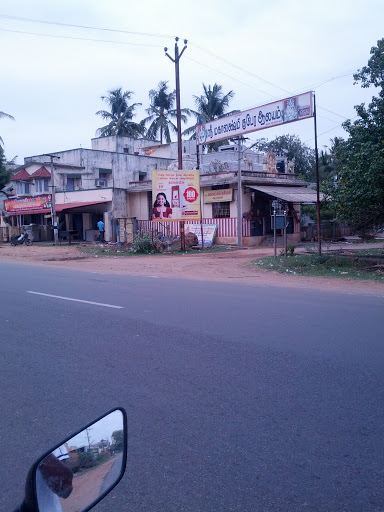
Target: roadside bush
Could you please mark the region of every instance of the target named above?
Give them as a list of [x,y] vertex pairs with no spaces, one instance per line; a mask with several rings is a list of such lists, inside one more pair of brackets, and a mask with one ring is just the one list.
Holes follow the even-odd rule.
[[131,245],[131,251],[136,253],[147,254],[152,254],[158,251],[157,250],[155,244],[153,243],[151,233],[139,233],[135,236]]

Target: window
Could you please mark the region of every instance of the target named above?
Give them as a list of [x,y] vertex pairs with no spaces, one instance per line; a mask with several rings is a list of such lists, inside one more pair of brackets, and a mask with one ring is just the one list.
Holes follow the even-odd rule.
[[17,195],[26,195],[30,194],[30,186],[29,182],[21,181],[17,181],[16,184],[16,191]]
[[[230,218],[230,202],[216,202],[212,203],[212,217],[215,218]],[[212,190],[225,190],[230,188],[230,184],[225,184],[223,185],[216,185],[211,187]]]
[[111,175],[110,173],[100,172],[99,173],[99,179],[104,180],[105,182],[105,186],[109,185],[108,184],[108,179]]
[[212,217],[215,218],[229,218],[230,216],[230,202],[215,202],[213,203],[212,204]]
[[40,179],[35,179],[35,189],[36,193],[42,193],[49,192],[49,178],[38,178]]
[[66,191],[74,191],[75,189],[75,178],[69,178],[67,177]]

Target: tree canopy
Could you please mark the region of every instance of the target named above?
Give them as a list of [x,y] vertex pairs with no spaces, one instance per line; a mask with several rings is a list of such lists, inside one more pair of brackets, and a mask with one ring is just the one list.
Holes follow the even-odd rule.
[[348,138],[342,141],[332,150],[337,161],[337,180],[332,183],[328,183],[327,189],[334,200],[338,218],[349,222],[354,228],[363,232],[374,230],[383,226],[384,222],[384,39],[378,41],[377,47],[371,49],[371,57],[367,65],[357,72],[354,76],[356,83],[360,83],[362,87],[375,86],[378,90],[378,95],[374,96],[368,106],[361,104],[355,107],[357,114],[357,119],[353,122],[349,120],[342,125],[348,134]]
[[[199,124],[215,120],[238,112],[238,109],[230,112],[227,111],[230,101],[234,98],[234,93],[232,90],[225,94],[224,93],[221,85],[215,83],[211,88],[211,85],[206,86],[203,82],[203,94],[199,96],[193,96],[197,111],[190,111],[195,115],[196,119]],[[186,129],[183,133],[183,135],[192,135],[191,138],[195,138],[195,125]],[[208,145],[208,150],[217,149],[217,147],[227,143],[224,141],[218,141]]]
[[4,151],[1,145],[0,146],[0,190],[6,186],[8,184],[12,174],[10,170],[7,170],[5,164],[6,164],[6,160],[5,156]]
[[294,135],[283,135],[277,137],[271,141],[262,141],[257,144],[257,148],[261,151],[267,152],[272,151],[277,155],[284,156],[289,160],[295,159],[295,173],[309,181],[315,181],[315,151],[302,142],[298,136]]
[[[171,142],[171,131],[177,134],[177,126],[172,120],[177,120],[177,111],[174,107],[176,96],[176,91],[168,92],[168,82],[164,81],[160,81],[157,89],[153,89],[149,91],[150,107],[145,111],[150,115],[142,121],[144,124],[151,123],[147,131],[147,138],[155,140],[158,136],[162,145],[164,137],[168,144]],[[187,117],[191,113],[189,109],[181,109],[181,120],[186,123]]]
[[141,103],[134,103],[130,105],[128,103],[134,93],[131,91],[123,91],[121,87],[108,91],[107,96],[102,96],[101,99],[106,102],[110,109],[110,111],[101,110],[95,113],[110,122],[107,125],[98,129],[97,134],[102,137],[115,135],[116,136],[125,136],[137,139],[144,134],[145,128],[143,123],[136,123],[132,121],[137,107],[141,105]]
[[[4,118],[8,118],[9,119],[14,120],[14,117],[9,114],[8,114],[4,112],[0,111],[0,119]],[[4,144],[3,140],[0,136],[0,146]]]

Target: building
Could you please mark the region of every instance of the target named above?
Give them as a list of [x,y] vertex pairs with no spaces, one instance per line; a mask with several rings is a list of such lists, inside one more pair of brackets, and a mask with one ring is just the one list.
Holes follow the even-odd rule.
[[[4,201],[4,215],[6,222],[14,228],[32,224],[35,240],[52,240],[52,223],[53,193],[59,231],[64,235],[76,237],[81,240],[94,241],[98,234],[96,224],[101,218],[105,225],[105,239],[109,241],[127,241],[128,226],[133,218],[140,230],[151,230],[153,205],[151,175],[152,169],[177,169],[177,143],[161,144],[156,141],[113,136],[93,139],[91,149],[81,148],[57,152],[50,155],[39,155],[26,158],[24,164],[16,170],[7,189],[8,199]],[[271,153],[266,155],[242,148],[239,159],[238,147],[234,145],[221,146],[218,152],[197,154],[195,141],[183,141],[183,168],[188,170],[199,168],[203,222],[217,225],[216,243],[237,243],[238,168],[241,168],[242,217],[243,245],[258,245],[271,234],[271,205],[273,200],[278,199],[287,213],[289,238],[293,241],[300,239],[300,209],[302,203],[312,203],[316,201],[316,193],[306,188],[306,184],[294,172],[294,163]],[[170,227],[172,234],[178,234],[178,223],[172,222]],[[155,229],[165,229],[157,223]]]

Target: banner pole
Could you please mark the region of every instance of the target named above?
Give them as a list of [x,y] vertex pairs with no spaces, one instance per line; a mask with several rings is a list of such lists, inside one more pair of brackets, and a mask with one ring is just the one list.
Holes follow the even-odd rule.
[[241,137],[238,137],[238,169],[237,184],[238,188],[237,201],[237,229],[238,247],[241,248],[242,246],[242,187],[241,164]]
[[317,200],[317,220],[318,242],[318,254],[320,257],[322,253],[321,242],[321,229],[320,206],[320,190],[319,167],[318,151],[317,138],[317,128],[316,105],[316,100],[315,93],[313,93],[314,109],[314,124],[315,146],[315,152],[316,174],[316,178]]

